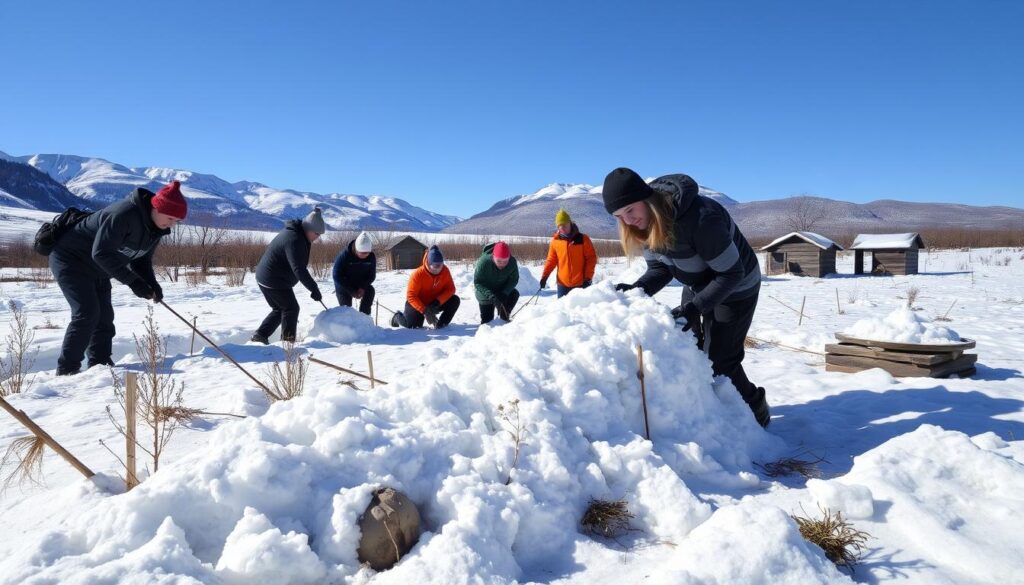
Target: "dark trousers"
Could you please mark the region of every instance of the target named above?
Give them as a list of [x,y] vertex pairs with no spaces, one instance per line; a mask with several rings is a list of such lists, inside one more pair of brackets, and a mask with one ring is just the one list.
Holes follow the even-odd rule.
[[[506,316],[511,314],[520,297],[518,290],[514,289],[505,298],[497,301],[502,303],[506,311]],[[495,312],[497,308],[497,304],[486,304],[480,303],[481,324],[490,323],[494,318]]]
[[[404,308],[404,312],[397,315],[397,320],[399,325],[406,328],[422,328],[424,324],[425,318],[424,314],[416,310],[412,305],[407,302]],[[453,295],[447,302],[441,305],[438,320],[437,328],[442,328],[446,326],[451,322],[461,303],[460,299],[457,295]]]
[[71,318],[65,333],[57,368],[57,374],[70,374],[79,371],[83,357],[88,356],[88,365],[111,364],[112,340],[115,334],[114,313],[111,301],[111,282],[109,277],[99,278],[75,270],[70,263],[53,254],[48,259],[51,270],[59,287],[70,306]]
[[[375,288],[371,285],[366,285],[363,296],[359,303],[359,311],[370,316],[375,294]],[[336,289],[336,295],[339,305],[351,307],[353,303],[353,296],[341,289]]]
[[713,375],[725,375],[730,379],[745,401],[755,412],[765,401],[764,389],[758,387],[749,380],[742,366],[745,355],[744,343],[757,305],[758,296],[756,292],[752,297],[733,302],[719,304],[712,313],[703,316],[704,347],[713,366]]
[[300,309],[298,302],[292,289],[271,289],[260,286],[260,289],[271,308],[270,312],[258,328],[257,333],[268,339],[280,325],[281,329],[281,340],[286,341],[294,341],[296,336],[297,324]]

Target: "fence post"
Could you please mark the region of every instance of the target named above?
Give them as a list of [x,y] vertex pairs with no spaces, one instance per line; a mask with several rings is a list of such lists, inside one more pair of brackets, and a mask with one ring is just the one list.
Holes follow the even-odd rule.
[[193,324],[191,337],[190,350],[190,356],[194,355],[194,349],[195,335],[197,320],[197,316],[193,316]]
[[126,417],[125,435],[126,439],[126,489],[130,490],[139,484],[136,468],[137,461],[136,456],[136,437],[137,399],[138,395],[137,388],[137,373],[129,371],[126,375],[125,409]]
[[650,436],[647,409],[645,385],[645,378],[643,360],[643,352],[641,344],[637,344],[637,348],[638,370],[637,375],[640,381],[642,402],[645,427],[646,440],[650,440]]
[[798,326],[802,325],[802,320],[804,315],[804,311],[806,300],[806,296],[804,296],[802,302],[799,316],[798,325]]
[[374,374],[374,369],[371,350],[367,350],[367,354],[369,371],[370,383],[371,389],[374,389],[376,382]]

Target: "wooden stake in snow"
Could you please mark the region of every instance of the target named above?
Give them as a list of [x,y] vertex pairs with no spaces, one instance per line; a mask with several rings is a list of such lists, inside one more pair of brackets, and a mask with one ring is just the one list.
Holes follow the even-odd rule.
[[371,389],[374,389],[376,382],[374,376],[374,369],[373,365],[372,352],[371,350],[367,350],[368,365],[369,369],[369,374]]
[[368,380],[381,384],[387,385],[385,381],[345,368],[330,363],[310,356],[308,361],[321,365]]
[[191,337],[190,350],[190,356],[195,354],[194,353],[195,332],[197,328],[197,316],[194,316],[193,319],[192,329],[193,329]]
[[802,323],[803,318],[804,314],[804,310],[806,301],[806,296],[804,296],[802,302],[799,316],[798,325],[799,327]]
[[645,432],[647,440],[650,440],[650,435],[646,399],[645,380],[642,345],[638,343],[637,348],[638,370],[637,375],[640,381],[642,402],[645,427]]
[[125,428],[126,446],[126,489],[130,490],[139,484],[136,469],[136,424],[138,389],[138,375],[134,372],[128,372],[126,376],[125,399],[125,406],[126,424]]
[[87,478],[91,478],[95,475],[91,470],[69,452],[33,421],[22,411],[16,409],[0,395],[0,408],[4,409],[48,446]]
[[375,301],[376,308],[375,306],[375,311],[374,320],[375,326],[378,326],[379,313],[380,305],[379,300]]
[[835,290],[836,293],[837,311],[838,314],[842,314],[844,313],[841,307],[839,297],[839,291],[837,287]]

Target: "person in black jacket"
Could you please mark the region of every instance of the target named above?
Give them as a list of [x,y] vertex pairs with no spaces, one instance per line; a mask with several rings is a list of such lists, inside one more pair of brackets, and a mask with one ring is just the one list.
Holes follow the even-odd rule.
[[56,370],[57,375],[71,375],[79,373],[83,357],[88,356],[88,368],[97,365],[112,365],[112,340],[115,334],[114,313],[111,301],[111,277],[129,287],[137,297],[160,302],[163,297],[162,289],[156,280],[152,262],[154,252],[161,238],[170,233],[171,228],[187,216],[187,203],[180,190],[180,182],[174,181],[155,193],[143,188],[136,189],[126,198],[90,215],[74,226],[57,241],[49,257],[49,265],[55,279],[71,308],[71,318],[66,330]]
[[280,324],[282,341],[295,342],[299,308],[298,302],[292,289],[300,281],[310,292],[313,301],[322,302],[322,296],[318,286],[307,268],[312,243],[326,231],[326,226],[321,214],[321,210],[317,207],[302,220],[297,219],[288,221],[285,228],[273,239],[258,263],[255,273],[257,284],[272,309],[250,340],[268,345],[270,337]]
[[770,415],[764,389],[751,383],[742,366],[744,343],[757,304],[761,275],[756,255],[726,209],[713,199],[700,195],[697,183],[687,175],[679,174],[660,177],[649,185],[635,172],[626,168],[618,168],[609,173],[604,182],[603,199],[606,210],[618,219],[620,239],[627,256],[633,257],[642,251],[648,269],[634,284],[620,283],[615,288],[623,291],[638,287],[653,296],[675,278],[684,285],[681,304],[672,311],[674,318],[686,318],[685,332],[691,329],[712,362],[714,374],[728,376],[763,428],[770,423]]
[[360,300],[359,310],[366,315],[370,315],[376,291],[372,285],[376,276],[376,258],[372,250],[372,242],[370,237],[366,232],[362,232],[356,239],[349,243],[337,257],[333,269],[333,278],[336,296],[340,306],[352,306],[354,298]]

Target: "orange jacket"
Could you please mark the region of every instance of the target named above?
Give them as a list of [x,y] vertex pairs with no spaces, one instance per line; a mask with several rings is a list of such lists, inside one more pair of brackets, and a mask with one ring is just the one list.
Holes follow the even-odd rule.
[[573,224],[575,235],[569,239],[559,238],[559,232],[555,232],[549,245],[549,250],[542,277],[546,279],[557,265],[557,282],[566,287],[577,287],[582,285],[584,281],[593,279],[595,269],[597,261],[597,256],[591,241],[587,235],[578,232],[578,228]]
[[436,300],[441,304],[446,303],[456,292],[455,286],[448,267],[444,266],[438,275],[431,274],[427,268],[427,255],[425,252],[422,265],[414,271],[408,283],[407,290],[407,302],[422,314],[425,310],[426,306]]

